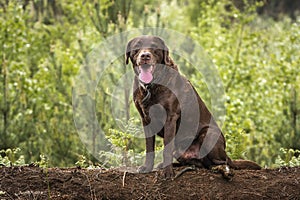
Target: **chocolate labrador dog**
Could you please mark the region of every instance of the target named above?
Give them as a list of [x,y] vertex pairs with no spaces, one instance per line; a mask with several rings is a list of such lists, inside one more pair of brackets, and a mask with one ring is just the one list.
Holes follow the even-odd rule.
[[146,140],[146,157],[144,165],[137,170],[141,173],[146,173],[152,171],[154,163],[155,139],[156,135],[163,137],[164,148],[163,153],[163,163],[158,166],[163,169],[164,175],[167,179],[174,176],[172,161],[174,156],[181,165],[193,165],[210,169],[216,166],[223,165],[235,169],[261,169],[259,165],[251,161],[243,160],[231,160],[227,155],[225,151],[225,139],[221,131],[210,112],[196,91],[188,80],[180,74],[176,65],[169,55],[169,51],[163,40],[160,37],[144,35],[133,39],[127,43],[125,59],[127,65],[131,60],[135,74],[133,90],[133,99],[136,107],[141,117]]

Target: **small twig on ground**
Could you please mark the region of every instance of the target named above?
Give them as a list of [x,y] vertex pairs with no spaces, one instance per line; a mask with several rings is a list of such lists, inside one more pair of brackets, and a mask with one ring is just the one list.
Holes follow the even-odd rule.
[[187,167],[178,172],[174,178],[174,180],[179,177],[183,174],[188,171],[195,170],[196,168],[194,165],[193,166]]
[[123,175],[122,184],[123,188],[125,185],[125,180],[127,171],[125,171]]

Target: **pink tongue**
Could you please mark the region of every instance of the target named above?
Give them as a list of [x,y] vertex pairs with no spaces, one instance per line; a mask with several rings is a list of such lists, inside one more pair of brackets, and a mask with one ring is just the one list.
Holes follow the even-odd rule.
[[151,82],[153,78],[152,73],[151,75],[150,69],[142,69],[141,67],[141,73],[139,75],[139,79],[143,82],[147,84]]

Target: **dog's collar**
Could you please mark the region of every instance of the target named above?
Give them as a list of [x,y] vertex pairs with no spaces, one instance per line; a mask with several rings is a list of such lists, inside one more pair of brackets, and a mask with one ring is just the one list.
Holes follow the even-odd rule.
[[151,93],[150,91],[152,84],[153,83],[145,84],[143,82],[139,81],[139,85],[147,92],[146,96],[142,99],[142,104],[143,104],[148,101],[151,97]]
[[151,88],[152,84],[152,82],[146,84],[139,80],[139,85],[145,90],[147,90]]

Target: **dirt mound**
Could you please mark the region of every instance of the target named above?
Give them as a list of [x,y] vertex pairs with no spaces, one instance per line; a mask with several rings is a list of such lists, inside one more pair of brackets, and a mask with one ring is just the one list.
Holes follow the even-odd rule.
[[[300,199],[300,167],[291,168],[269,169],[265,169],[256,171],[246,170],[235,171],[234,178],[230,181],[225,180],[221,174],[203,169],[190,170],[185,172],[174,180],[163,180],[159,171],[146,174],[138,174],[116,170],[65,168],[67,169],[53,168],[46,169],[35,167],[0,167],[0,199],[76,199],[80,200],[85,199],[256,199]],[[178,174],[184,168],[176,168],[175,170]]]

